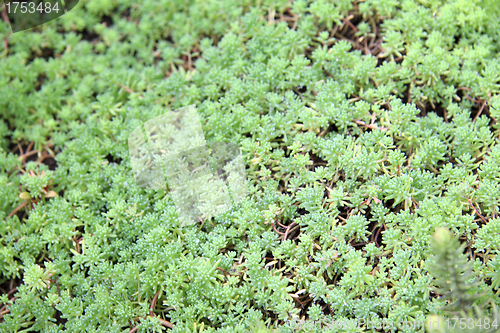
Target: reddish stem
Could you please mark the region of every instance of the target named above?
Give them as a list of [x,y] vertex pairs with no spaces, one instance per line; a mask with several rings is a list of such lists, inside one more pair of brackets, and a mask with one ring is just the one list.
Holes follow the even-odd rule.
[[286,240],[289,232],[291,230],[292,226],[294,226],[297,224],[294,222],[292,222],[288,227],[286,230],[284,237],[283,241],[284,240]]
[[282,233],[276,229],[274,222],[273,220],[272,225],[273,229],[279,234],[281,235],[285,235],[286,234]]
[[154,315],[154,310],[156,306],[156,303],[158,299],[160,291],[157,291],[154,296],[152,300],[152,303],[151,303],[149,315],[152,316]]
[[31,201],[24,201],[24,202],[14,209],[8,216],[11,217],[15,214],[21,209],[27,205]]
[[476,120],[481,114],[486,104],[486,100],[484,100],[481,107],[479,111],[476,115],[473,120],[474,123]]

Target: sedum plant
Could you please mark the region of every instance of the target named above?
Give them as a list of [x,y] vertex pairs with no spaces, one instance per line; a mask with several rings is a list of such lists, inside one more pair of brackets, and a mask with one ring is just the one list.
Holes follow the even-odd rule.
[[[268,331],[295,332],[381,332],[374,326],[335,328],[329,323],[359,319],[376,324],[405,322],[413,324],[384,330],[394,332],[423,332],[425,320],[463,308],[469,316],[493,318],[499,305],[499,202],[500,180],[499,109],[499,10],[495,0],[443,1],[308,0],[282,1],[80,0],[76,7],[61,18],[14,35],[2,17],[0,23],[0,332],[237,332]],[[127,140],[134,129],[166,113],[190,105],[196,106],[207,148],[220,141],[241,148],[248,195],[217,216],[206,214],[198,224],[181,225],[171,189],[140,188],[135,181]],[[216,211],[208,194],[204,210]],[[434,247],[436,233],[449,240]],[[207,180],[195,185],[209,189]],[[460,241],[441,230],[448,228]]]

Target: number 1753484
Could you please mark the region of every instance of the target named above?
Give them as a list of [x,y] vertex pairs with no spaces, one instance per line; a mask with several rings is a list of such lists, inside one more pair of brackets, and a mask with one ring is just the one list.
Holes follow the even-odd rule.
[[10,2],[6,2],[5,6],[6,6],[7,13],[28,13],[32,14],[37,13],[41,14],[44,13],[48,14],[49,13],[54,12],[58,13],[60,9],[57,2],[52,3],[47,1],[48,2],[39,1],[41,2],[24,2],[26,1],[16,2],[12,1]]

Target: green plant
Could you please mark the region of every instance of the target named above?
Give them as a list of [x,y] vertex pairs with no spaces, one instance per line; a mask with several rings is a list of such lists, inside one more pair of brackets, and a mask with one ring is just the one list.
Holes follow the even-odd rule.
[[[443,295],[441,299],[449,303],[440,309],[446,316],[447,320],[437,315],[429,317],[427,323],[428,329],[432,332],[497,332],[500,319],[498,307],[492,302],[492,311],[484,313],[484,309],[488,304],[491,290],[484,288],[484,282],[477,279],[473,270],[474,266],[463,253],[466,244],[461,245],[456,237],[446,228],[438,228],[433,237],[433,249],[434,255],[429,265],[429,271],[435,278],[436,292]],[[450,319],[455,321],[451,328]],[[459,326],[455,327],[458,320],[460,320]],[[487,275],[492,276],[489,272]]]
[[[161,332],[246,332],[258,326],[261,330],[338,332],[327,321],[365,318],[375,322],[406,320],[416,324],[458,299],[474,311],[474,300],[490,318],[500,303],[498,291],[500,149],[499,140],[499,12],[495,1],[386,1],[314,1],[310,0],[282,1],[80,0],[79,5],[61,18],[25,32],[13,34],[1,18],[0,22],[0,332]],[[129,134],[141,124],[173,110],[194,104],[208,145],[224,141],[240,147],[246,171],[248,196],[229,210],[200,224],[181,226],[171,191],[140,188],[135,182],[128,145]],[[466,246],[460,251],[455,241],[445,245],[441,254],[462,267],[430,275],[433,233],[445,226]],[[449,301],[442,300],[430,287],[449,273],[457,277]],[[476,301],[467,286],[474,276],[478,293],[487,293]],[[459,272],[467,272],[470,280],[462,282]],[[406,332],[422,332],[415,327],[400,330]]]

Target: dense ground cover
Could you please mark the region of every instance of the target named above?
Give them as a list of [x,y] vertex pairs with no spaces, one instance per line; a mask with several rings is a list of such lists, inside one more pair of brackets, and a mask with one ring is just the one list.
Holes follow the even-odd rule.
[[[0,288],[0,332],[144,332],[164,329],[180,332],[300,331],[287,320],[364,319],[374,322],[425,321],[428,316],[478,306],[491,321],[494,304],[500,305],[500,143],[500,11],[497,1],[384,0],[346,1],[270,1],[81,0],[78,6],[63,17],[26,32],[12,34],[4,19],[0,21]],[[128,134],[140,123],[177,108],[195,103],[208,141],[228,141],[239,145],[246,159],[249,196],[241,205],[207,223],[180,228],[169,192],[140,189],[134,182],[127,145]],[[409,328],[398,331],[417,332],[423,329]]]

